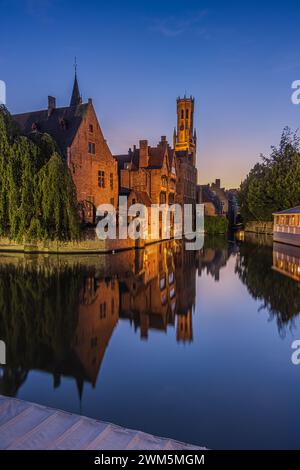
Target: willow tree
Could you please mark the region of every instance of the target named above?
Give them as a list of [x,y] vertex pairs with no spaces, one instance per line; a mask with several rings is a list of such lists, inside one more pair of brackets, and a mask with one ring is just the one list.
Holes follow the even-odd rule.
[[18,137],[13,143],[11,147],[10,157],[6,167],[8,198],[8,208],[9,234],[12,239],[22,239],[26,234],[31,222],[32,217],[34,217],[34,198],[35,186],[36,164],[38,160],[39,151],[38,147],[25,137]]
[[76,191],[68,168],[64,160],[57,152],[57,147],[53,139],[48,134],[34,133],[30,138],[21,136],[6,108],[0,107],[0,234],[19,241],[29,241],[45,239],[60,240],[67,240],[76,239],[79,234],[79,223],[77,213]]
[[7,171],[6,173],[7,166],[10,156],[10,145],[6,122],[4,113],[1,107],[0,118],[0,235],[6,235],[8,228],[8,221],[7,217],[8,211],[8,199],[7,176]]
[[78,238],[79,234],[78,214],[76,202],[76,190],[70,173],[64,161],[56,152],[45,165],[41,169],[38,173],[36,179],[35,204],[35,215],[32,219],[29,231],[29,236],[34,236],[56,240],[70,240]]

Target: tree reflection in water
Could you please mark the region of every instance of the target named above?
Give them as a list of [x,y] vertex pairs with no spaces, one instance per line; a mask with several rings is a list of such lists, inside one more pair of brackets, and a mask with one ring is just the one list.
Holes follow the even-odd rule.
[[[300,290],[295,278],[300,263],[294,255],[276,252],[273,266],[272,240],[248,240],[238,246],[222,237],[208,238],[201,252],[186,252],[180,242],[170,242],[149,246],[145,250],[120,253],[108,256],[54,257],[34,257],[2,255],[0,263],[0,338],[7,343],[7,365],[0,370],[0,393],[14,396],[25,381],[30,370],[40,370],[53,375],[53,387],[59,387],[62,377],[71,377],[76,380],[79,397],[86,382],[95,387],[105,353],[118,322],[128,322],[143,340],[147,340],[154,330],[167,332],[178,342],[188,344],[194,341],[193,318],[195,314],[196,284],[197,276],[211,276],[215,282],[222,282],[224,276],[232,275],[232,270],[228,273],[225,268],[230,257],[235,257],[235,272],[246,286],[251,296],[261,301],[263,306],[277,322],[280,334],[284,336],[286,327],[293,327],[293,320],[300,311]],[[282,276],[285,269],[286,274],[293,277]]]
[[[241,280],[247,287],[248,291],[254,299],[262,301],[261,309],[266,309],[270,315],[270,319],[276,319],[277,324],[280,336],[285,337],[287,328],[294,329],[295,325],[294,321],[300,310],[300,294],[299,283],[292,279],[287,271],[279,273],[276,267],[273,263],[273,258],[275,261],[275,251],[273,252],[273,246],[272,239],[266,237],[263,239],[259,237],[248,236],[245,243],[240,244],[239,254],[236,265],[236,272]],[[300,248],[295,248],[300,254]],[[286,249],[283,244],[281,250]],[[300,260],[297,265],[300,266]]]
[[193,342],[192,317],[194,313],[197,258],[194,253],[184,251],[181,243],[170,242],[151,246],[145,250],[126,252],[108,256],[60,257],[35,257],[3,255],[0,264],[0,337],[7,344],[7,363],[0,376],[0,393],[15,396],[30,370],[41,370],[52,374],[54,387],[58,387],[62,376],[72,377],[76,380],[79,394],[81,396],[84,382],[89,382],[94,388],[108,343],[119,320],[130,321],[140,332],[141,338],[146,339],[152,329],[166,331],[170,326],[176,328],[176,338],[178,342]]

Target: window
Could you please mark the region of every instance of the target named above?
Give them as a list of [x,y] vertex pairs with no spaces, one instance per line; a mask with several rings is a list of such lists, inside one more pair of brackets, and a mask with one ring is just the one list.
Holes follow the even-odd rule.
[[113,173],[110,173],[110,189],[113,190]]
[[104,319],[106,316],[106,302],[105,302],[101,304],[100,305],[100,310],[99,315],[100,319]]
[[162,176],[161,180],[161,184],[163,187],[167,187],[167,180],[166,176]]
[[111,314],[114,315],[115,306],[114,299],[115,298],[112,298],[111,303]]
[[89,124],[89,132],[92,133],[93,133],[94,129],[92,124]]
[[190,110],[186,109],[186,119],[188,119],[189,115],[189,111]]
[[170,205],[174,204],[174,193],[169,193],[169,205]]
[[184,119],[184,111],[182,108],[181,113],[181,119]]
[[91,154],[95,154],[95,143],[89,142],[88,145],[88,153]]
[[105,188],[105,172],[103,171],[98,171],[98,186],[101,188]]
[[93,217],[94,208],[94,197],[92,196],[87,196],[87,203],[88,201],[87,207],[87,211],[86,213],[87,217]]
[[165,277],[162,277],[160,280],[160,289],[163,290],[165,289],[166,285],[166,281]]
[[160,194],[160,204],[166,204],[166,193],[162,192]]

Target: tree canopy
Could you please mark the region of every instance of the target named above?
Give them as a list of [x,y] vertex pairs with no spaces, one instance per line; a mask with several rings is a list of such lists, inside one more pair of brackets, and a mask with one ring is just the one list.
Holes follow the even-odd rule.
[[6,236],[17,241],[26,241],[47,239],[54,240],[67,240],[76,239],[79,235],[79,225],[76,198],[76,190],[69,170],[63,158],[58,154],[56,144],[48,134],[33,134],[32,138],[21,136],[8,111],[2,106],[0,110],[0,236]]
[[286,209],[300,204],[300,143],[298,135],[286,127],[283,131],[280,142],[279,147],[271,146],[271,154],[267,157],[261,154],[261,161],[255,165],[241,185],[239,193],[239,201],[241,209],[241,214],[245,222],[252,220],[260,220],[265,221],[272,220],[272,214],[277,211]]

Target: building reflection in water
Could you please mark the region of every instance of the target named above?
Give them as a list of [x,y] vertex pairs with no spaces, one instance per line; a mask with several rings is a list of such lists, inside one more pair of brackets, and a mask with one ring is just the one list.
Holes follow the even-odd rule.
[[85,373],[89,381],[95,386],[100,366],[113,331],[118,321],[119,299],[119,288],[117,279],[112,279],[100,280],[94,277],[87,277],[84,281],[80,294],[78,317],[78,321],[71,347],[84,368]]
[[292,246],[279,243],[274,243],[273,250],[273,270],[274,270],[296,281],[300,282],[300,248]]
[[142,253],[143,261],[140,267],[140,271],[133,276],[122,280],[120,284],[120,318],[129,320],[133,325],[135,330],[139,329],[141,338],[147,339],[150,330],[167,331],[169,326],[176,326],[176,332],[177,341],[189,342],[193,340],[192,318],[195,304],[195,288],[196,272],[195,253],[182,250],[182,244],[171,242],[149,247]]
[[0,337],[7,342],[8,366],[4,367],[0,376],[0,393],[14,396],[25,381],[30,370],[40,370],[53,374],[54,387],[60,387],[61,377],[74,377],[81,398],[85,381],[95,387],[105,353],[118,321],[129,321],[144,341],[152,330],[167,332],[171,326],[171,332],[178,342],[191,343],[193,339],[193,317],[195,310],[196,284],[196,273],[201,274],[204,268],[218,280],[220,271],[231,253],[223,239],[223,246],[205,246],[201,252],[185,251],[181,242],[174,241],[151,245],[144,250],[125,252],[114,255],[81,258],[78,265],[76,258],[64,257],[56,258],[3,256],[0,265],[0,294],[1,310]]

